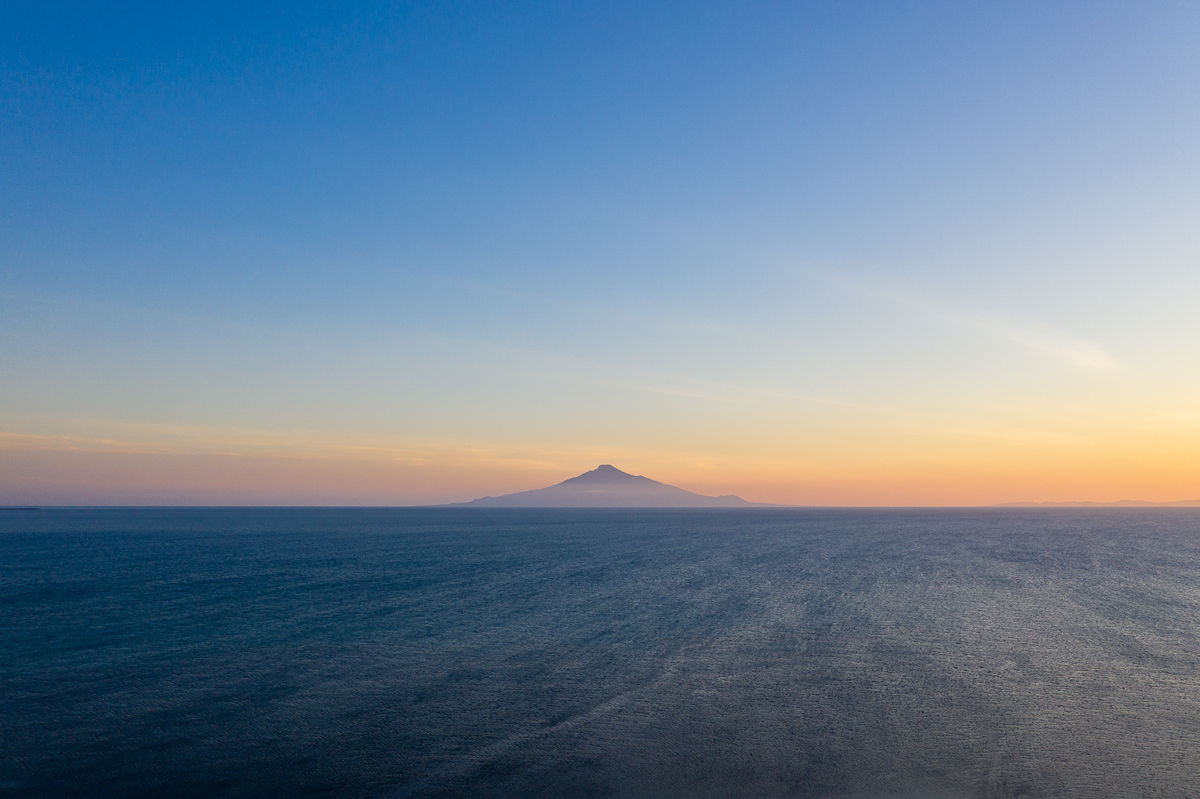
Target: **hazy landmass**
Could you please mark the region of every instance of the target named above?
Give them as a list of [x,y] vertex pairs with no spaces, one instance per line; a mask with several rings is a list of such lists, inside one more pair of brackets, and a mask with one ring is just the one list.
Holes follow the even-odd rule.
[[773,507],[767,503],[753,503],[732,495],[712,497],[698,494],[644,477],[628,474],[610,465],[601,465],[596,469],[549,487],[494,497],[486,497],[463,503],[453,503],[445,507],[585,507],[608,508],[624,507],[633,508],[706,508]]
[[1200,507],[1200,500],[1183,500],[1171,502],[1157,502],[1138,500],[1122,500],[1113,502],[1076,501],[1060,502],[1015,502],[1001,503],[992,507],[1144,507]]

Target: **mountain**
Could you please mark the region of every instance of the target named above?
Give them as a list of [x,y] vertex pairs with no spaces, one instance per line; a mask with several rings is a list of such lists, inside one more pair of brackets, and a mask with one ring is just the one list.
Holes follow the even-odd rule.
[[596,469],[546,488],[493,497],[486,497],[463,503],[456,503],[446,507],[573,507],[646,508],[651,507],[674,508],[718,508],[771,507],[763,503],[752,503],[731,495],[713,497],[701,495],[640,476],[630,475],[610,465],[601,465]]

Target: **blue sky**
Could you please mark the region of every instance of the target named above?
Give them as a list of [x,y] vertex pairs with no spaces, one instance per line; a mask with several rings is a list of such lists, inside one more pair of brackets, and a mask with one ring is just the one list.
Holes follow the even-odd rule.
[[[1175,496],[1196,483],[1200,352],[1197,146],[1200,10],[1186,4],[405,4],[80,7],[14,3],[1,9],[0,250],[0,428],[12,501],[372,501],[456,499],[573,475],[597,459],[697,488],[743,490],[755,499],[870,504]],[[229,494],[219,457],[328,460],[327,472],[304,490]],[[211,486],[189,493],[188,466],[156,489],[71,459],[76,451],[203,464]],[[371,493],[348,492],[343,449],[379,446],[390,454]],[[1046,481],[1044,464],[1089,464],[1077,482]]]

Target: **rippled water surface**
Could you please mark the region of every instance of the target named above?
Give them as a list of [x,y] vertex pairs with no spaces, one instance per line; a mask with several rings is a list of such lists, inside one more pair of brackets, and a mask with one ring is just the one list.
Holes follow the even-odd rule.
[[2,511],[0,520],[0,796],[669,797],[1194,797],[1200,795],[1200,512],[1193,510],[875,510],[631,511],[171,509]]

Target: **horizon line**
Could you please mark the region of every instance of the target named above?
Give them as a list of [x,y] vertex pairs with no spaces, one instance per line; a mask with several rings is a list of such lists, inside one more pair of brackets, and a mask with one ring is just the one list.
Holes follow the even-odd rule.
[[40,504],[0,505],[0,511],[139,509],[151,510],[158,509],[366,509],[380,510],[423,509],[504,511],[529,510],[549,511],[560,510],[621,510],[758,511],[808,509],[887,509],[891,510],[914,509],[1009,509],[1123,509],[1200,508],[1200,500],[1187,500],[1160,502],[1137,500],[1121,500],[1110,502],[1084,501],[1009,502],[974,505],[841,505],[757,503],[741,507],[642,506],[520,506],[502,507],[472,506],[468,502],[396,505],[347,504]]

